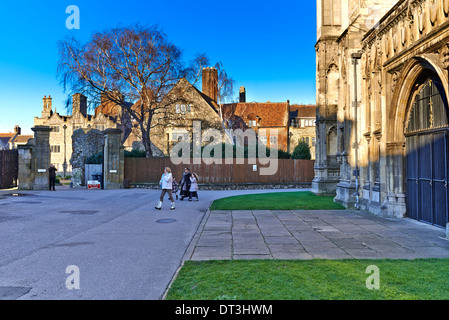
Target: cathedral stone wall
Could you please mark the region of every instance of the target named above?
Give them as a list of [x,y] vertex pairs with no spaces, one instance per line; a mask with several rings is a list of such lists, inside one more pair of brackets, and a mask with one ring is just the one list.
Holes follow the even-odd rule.
[[334,194],[336,201],[348,207],[356,207],[368,210],[376,214],[399,217],[407,216],[407,176],[405,171],[406,161],[406,127],[410,114],[411,105],[422,77],[431,75],[442,83],[441,95],[447,96],[448,90],[449,44],[449,1],[427,0],[374,1],[318,0],[318,40],[316,45],[317,63],[317,139],[315,177],[313,185],[314,192],[322,194]]

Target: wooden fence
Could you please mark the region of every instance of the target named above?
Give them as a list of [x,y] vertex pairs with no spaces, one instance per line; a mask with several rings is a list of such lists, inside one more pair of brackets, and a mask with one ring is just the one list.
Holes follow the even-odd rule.
[[6,189],[17,186],[18,172],[18,150],[0,150],[0,189]]
[[278,163],[278,169],[275,175],[260,175],[259,171],[261,167],[267,167],[270,165],[261,165],[257,162],[257,171],[253,171],[253,164],[249,164],[246,158],[244,164],[236,164],[234,158],[234,164],[212,164],[208,165],[204,164],[182,164],[174,165],[169,158],[125,158],[125,167],[124,178],[128,179],[131,184],[146,183],[158,183],[164,171],[164,167],[170,167],[174,175],[179,183],[185,168],[188,167],[191,173],[196,172],[199,176],[199,183],[212,184],[271,184],[294,183],[311,183],[314,177],[314,160],[308,160],[277,159]]

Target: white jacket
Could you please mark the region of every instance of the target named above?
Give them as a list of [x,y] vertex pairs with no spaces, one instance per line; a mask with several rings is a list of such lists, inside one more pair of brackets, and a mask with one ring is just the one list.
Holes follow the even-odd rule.
[[166,189],[171,190],[173,187],[173,180],[172,173],[164,173],[162,177],[160,182],[162,189]]
[[189,192],[190,190],[190,192],[194,192],[198,191],[197,181],[195,177],[193,176],[191,178],[190,176],[191,183]]

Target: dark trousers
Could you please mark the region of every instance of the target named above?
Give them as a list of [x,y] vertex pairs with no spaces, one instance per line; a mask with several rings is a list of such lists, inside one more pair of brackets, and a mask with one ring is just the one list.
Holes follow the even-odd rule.
[[168,193],[169,197],[169,200],[170,198],[171,202],[175,202],[174,201],[172,194],[172,190],[170,189],[163,189],[161,193],[160,200],[162,203],[163,201],[163,199],[166,193]]
[[55,188],[55,182],[56,178],[54,177],[50,177],[49,180],[49,190],[53,190],[54,192]]
[[189,192],[189,199],[193,199],[191,198],[194,197],[198,199],[198,195],[196,191],[192,191],[194,192]]

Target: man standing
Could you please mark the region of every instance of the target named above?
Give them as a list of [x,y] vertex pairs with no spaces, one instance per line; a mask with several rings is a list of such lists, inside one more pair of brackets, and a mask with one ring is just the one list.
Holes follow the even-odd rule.
[[49,188],[50,192],[51,190],[55,191],[55,187],[56,173],[57,170],[53,164],[51,164],[49,170],[48,168],[49,174]]

